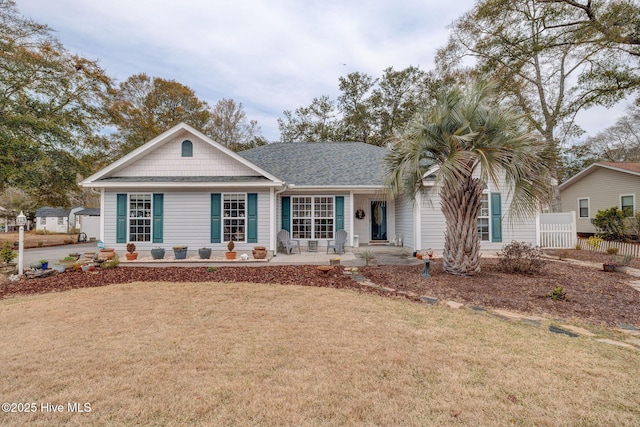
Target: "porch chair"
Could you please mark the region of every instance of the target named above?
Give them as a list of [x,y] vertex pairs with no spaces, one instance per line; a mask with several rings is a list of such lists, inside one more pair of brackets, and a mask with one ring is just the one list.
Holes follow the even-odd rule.
[[329,249],[333,248],[334,252],[341,254],[345,252],[344,247],[346,243],[347,237],[348,234],[346,230],[342,229],[336,232],[335,240],[327,240],[327,254],[329,253]]
[[285,248],[287,255],[291,254],[292,250],[297,246],[299,253],[301,253],[299,240],[291,239],[288,231],[282,228],[277,235],[278,244],[279,248],[281,243],[284,248]]

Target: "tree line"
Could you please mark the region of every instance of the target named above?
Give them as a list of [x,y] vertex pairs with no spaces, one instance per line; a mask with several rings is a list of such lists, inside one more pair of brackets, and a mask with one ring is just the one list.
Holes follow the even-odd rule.
[[[305,142],[326,141],[359,141],[380,146],[394,142],[410,131],[412,119],[434,106],[442,88],[469,87],[479,79],[493,82],[494,101],[518,113],[530,131],[537,135],[543,147],[539,155],[560,182],[590,162],[601,160],[637,160],[640,120],[637,107],[604,132],[577,143],[585,134],[575,121],[577,113],[594,106],[608,107],[636,94],[640,83],[638,60],[640,56],[640,8],[636,0],[482,0],[451,24],[449,41],[437,51],[434,70],[426,71],[414,66],[398,70],[388,66],[379,77],[356,71],[338,79],[339,94],[336,99],[320,94],[308,105],[284,111],[278,121],[281,141]],[[226,98],[211,106],[198,98],[192,89],[176,81],[139,73],[117,84],[96,62],[68,52],[47,26],[21,16],[13,0],[0,0],[0,192],[9,188],[21,190],[37,204],[67,205],[82,199],[76,184],[79,176],[86,176],[178,123],[183,121],[235,151],[267,143],[256,120],[248,120],[241,104]]]

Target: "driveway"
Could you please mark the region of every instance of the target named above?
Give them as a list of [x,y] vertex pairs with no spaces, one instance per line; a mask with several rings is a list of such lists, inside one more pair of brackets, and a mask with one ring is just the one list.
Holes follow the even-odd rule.
[[[82,254],[85,252],[94,252],[98,250],[96,241],[92,243],[84,243],[69,245],[53,246],[25,249],[24,252],[24,264],[25,269],[28,268],[31,263],[44,259],[48,260],[51,263],[57,262],[58,260],[62,259],[70,253],[74,253],[76,252]],[[17,257],[13,262],[18,262]]]

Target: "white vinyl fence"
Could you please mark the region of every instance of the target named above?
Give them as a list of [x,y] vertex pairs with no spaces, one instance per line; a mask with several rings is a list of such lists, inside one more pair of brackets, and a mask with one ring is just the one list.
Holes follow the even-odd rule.
[[538,246],[545,248],[556,248],[558,249],[575,248],[577,242],[576,225],[576,218],[575,211],[570,212],[540,214],[537,219],[538,241]]
[[605,253],[610,247],[618,248],[618,254],[622,255],[627,254],[633,255],[635,257],[640,257],[640,244],[636,242],[618,242],[601,240],[599,241],[590,241],[589,239],[579,238],[578,241],[582,249]]

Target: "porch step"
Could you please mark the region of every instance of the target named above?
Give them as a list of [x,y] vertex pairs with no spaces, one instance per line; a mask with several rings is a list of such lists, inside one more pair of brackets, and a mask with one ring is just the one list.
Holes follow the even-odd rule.
[[378,246],[386,245],[390,244],[388,240],[372,240],[368,242],[368,245],[373,246],[379,245]]

